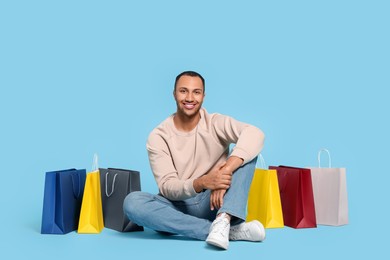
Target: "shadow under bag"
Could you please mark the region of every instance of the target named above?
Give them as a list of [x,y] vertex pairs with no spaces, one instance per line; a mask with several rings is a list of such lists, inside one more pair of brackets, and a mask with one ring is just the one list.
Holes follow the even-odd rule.
[[128,219],[128,217],[124,214],[123,205],[124,200],[128,194],[134,191],[141,191],[140,177],[140,173],[137,171],[123,169],[107,168],[109,169],[100,168],[101,192],[104,222],[104,227],[122,232],[143,231],[143,227],[139,226]]
[[64,170],[47,172],[45,178],[44,196],[41,231],[42,234],[65,234],[78,229],[78,225],[81,205],[86,177],[86,170],[66,169],[68,170]]

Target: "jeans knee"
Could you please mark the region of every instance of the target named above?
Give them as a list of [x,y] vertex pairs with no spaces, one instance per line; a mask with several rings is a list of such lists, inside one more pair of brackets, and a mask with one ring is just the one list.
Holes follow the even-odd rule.
[[123,208],[124,212],[128,217],[129,219],[133,219],[137,217],[137,215],[141,213],[146,201],[149,194],[139,191],[135,191],[130,193],[126,196],[126,197],[123,203]]

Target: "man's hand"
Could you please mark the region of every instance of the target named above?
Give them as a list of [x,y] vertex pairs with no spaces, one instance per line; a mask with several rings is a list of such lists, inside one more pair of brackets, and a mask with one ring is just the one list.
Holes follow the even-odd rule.
[[215,190],[211,191],[210,200],[210,209],[212,210],[216,209],[220,209],[222,207],[223,203],[224,196],[226,192],[226,190],[224,189],[218,189],[220,190]]
[[232,172],[231,172],[226,169],[225,168],[226,162],[224,162],[219,164],[214,167],[206,174],[199,178],[195,180],[194,181],[194,189],[198,192],[202,191],[204,189],[216,190],[221,189],[227,189],[230,187],[232,176]]
[[206,174],[199,178],[194,180],[193,184],[196,192],[200,192],[204,189],[211,189],[210,202],[210,206],[211,210],[222,208],[224,196],[227,191],[230,187],[233,173],[236,169],[242,165],[243,159],[235,156],[230,156],[227,161],[219,164],[214,167]]

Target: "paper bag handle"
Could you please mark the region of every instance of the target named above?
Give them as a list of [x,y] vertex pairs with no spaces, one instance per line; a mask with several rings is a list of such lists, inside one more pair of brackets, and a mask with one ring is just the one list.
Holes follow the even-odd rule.
[[98,157],[97,153],[95,153],[93,158],[92,171],[97,171],[99,169],[98,164]]
[[71,176],[73,189],[73,194],[77,200],[77,198],[79,198],[81,190],[80,179],[80,175],[78,174],[76,174],[78,178],[77,185],[77,196],[75,190],[76,184],[76,180],[73,178],[75,178],[73,174],[69,175]]
[[261,153],[258,155],[258,157],[259,159],[256,164],[256,168],[259,168],[258,165],[260,161],[260,165],[261,169],[266,169],[266,166],[265,161]]
[[112,184],[111,191],[112,192],[108,193],[108,176],[109,172],[107,171],[106,175],[105,179],[106,177],[105,187],[106,185],[105,190],[106,196],[109,197],[113,194],[114,190],[114,189],[116,178],[118,174],[116,173],[114,176]]
[[327,167],[331,168],[331,158],[330,153],[327,149],[323,148],[324,149],[320,149],[318,153],[318,164],[320,169],[321,167],[320,163],[321,159],[320,161],[321,157],[321,153],[323,152],[326,152],[328,156],[329,166]]

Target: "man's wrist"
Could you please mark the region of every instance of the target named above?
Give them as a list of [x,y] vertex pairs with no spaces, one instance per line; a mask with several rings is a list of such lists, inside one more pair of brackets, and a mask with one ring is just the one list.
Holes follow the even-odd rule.
[[193,181],[193,185],[194,189],[197,193],[201,192],[204,188],[203,180],[202,177],[200,177],[198,178]]
[[225,166],[228,171],[233,172],[242,165],[242,164],[244,160],[241,158],[236,156],[233,156],[229,157]]

